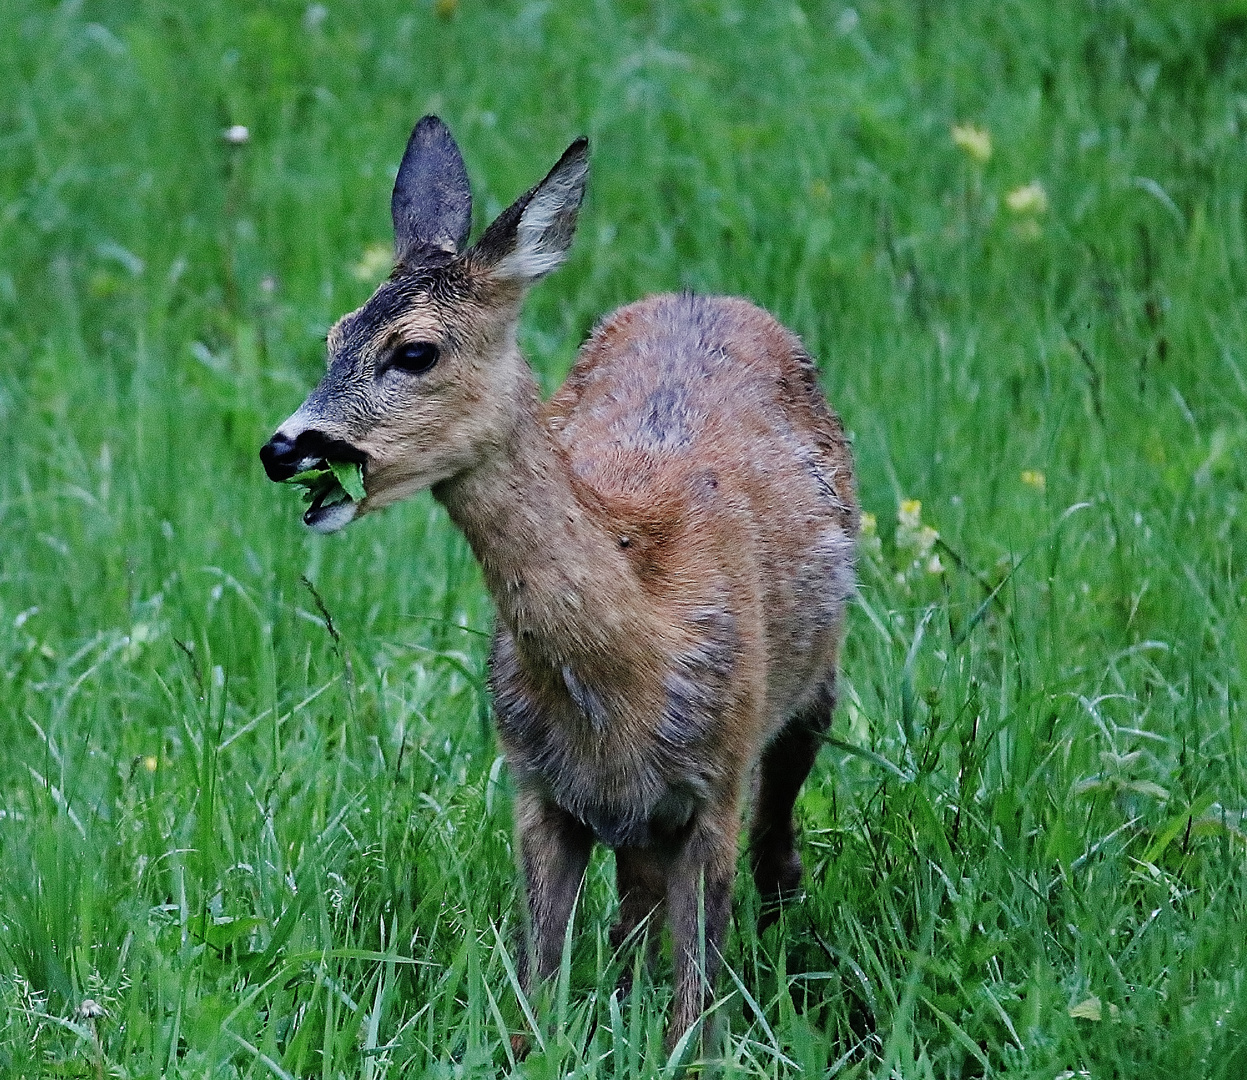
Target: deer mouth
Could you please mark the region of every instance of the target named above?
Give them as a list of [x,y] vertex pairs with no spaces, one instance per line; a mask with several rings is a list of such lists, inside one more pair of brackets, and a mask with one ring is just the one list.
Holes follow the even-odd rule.
[[338,531],[355,519],[365,498],[362,466],[353,463],[331,462],[323,459],[311,467],[292,476],[285,482],[298,484],[304,488],[304,499],[309,503],[303,515],[304,524],[315,531],[325,534]]

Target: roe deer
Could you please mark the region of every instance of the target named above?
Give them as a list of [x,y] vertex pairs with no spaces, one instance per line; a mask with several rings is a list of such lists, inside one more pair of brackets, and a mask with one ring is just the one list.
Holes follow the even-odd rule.
[[587,140],[574,141],[548,175],[498,217],[469,249],[471,197],[463,158],[444,123],[425,116],[411,134],[392,194],[397,266],[366,303],[330,330],[326,376],[260,452],[266,471],[277,482],[330,461],[363,465],[363,500],[313,501],[303,520],[323,532],[429,487],[479,558],[498,613],[490,664],[498,734],[517,788],[518,845],[527,895],[529,938],[521,956],[525,986],[557,970],[565,931],[595,838],[614,849],[621,914],[612,939],[621,943],[650,913],[664,907],[672,929],[675,978],[669,1045],[699,1018],[719,967],[731,902],[743,805],[749,799],[752,877],[768,906],[798,888],[801,872],[792,809],[830,722],[858,522],[849,445],[798,338],[744,299],[658,295],[617,310],[593,331],[562,388],[546,404],[517,345],[517,323],[526,288],[562,263],[571,242],[588,172]]

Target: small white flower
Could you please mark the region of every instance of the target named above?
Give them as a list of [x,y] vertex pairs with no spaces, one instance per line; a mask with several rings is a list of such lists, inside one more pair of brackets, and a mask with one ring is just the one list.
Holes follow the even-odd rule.
[[239,124],[235,124],[223,130],[222,137],[230,145],[238,146],[246,144],[249,140],[250,136],[249,130],[245,125]]
[[1016,188],[1007,193],[1005,197],[1006,204],[1011,211],[1018,214],[1042,215],[1048,209],[1048,199],[1045,189],[1037,180],[1029,184]]
[[84,998],[78,1008],[78,1012],[81,1017],[88,1020],[92,1020],[106,1016],[106,1010],[97,1002],[90,998]]

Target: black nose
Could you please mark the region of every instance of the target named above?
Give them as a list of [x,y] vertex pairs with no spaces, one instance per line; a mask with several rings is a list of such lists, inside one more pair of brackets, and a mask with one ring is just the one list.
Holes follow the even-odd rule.
[[275,482],[282,482],[288,479],[298,471],[298,462],[306,455],[298,448],[298,440],[293,440],[277,432],[260,450],[260,457],[268,478]]
[[322,460],[364,464],[366,455],[350,443],[331,437],[316,429],[308,429],[300,432],[294,440],[278,431],[260,450],[260,457],[268,477],[275,482],[283,482],[298,472],[301,466],[306,467],[314,462]]

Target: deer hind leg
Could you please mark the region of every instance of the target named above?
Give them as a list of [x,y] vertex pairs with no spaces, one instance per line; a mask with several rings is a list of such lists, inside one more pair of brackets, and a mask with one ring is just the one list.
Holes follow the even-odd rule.
[[521,983],[527,993],[531,991],[536,980],[548,978],[558,970],[566,929],[589,858],[593,838],[591,830],[566,811],[550,802],[534,791],[521,789],[517,801],[517,826],[529,913],[531,941],[529,947],[521,950]]
[[777,920],[779,902],[797,893],[804,867],[797,849],[793,812],[796,798],[814,763],[830,722],[835,700],[834,675],[825,682],[809,706],[794,714],[764,751],[760,763],[759,785],[750,828],[750,861],[754,880],[763,902],[758,929],[762,930]]
[[673,1008],[666,1041],[671,1049],[704,1011],[721,963],[730,913],[739,828],[736,806],[732,805],[715,811],[707,809],[695,818],[683,846],[668,864],[667,896],[672,938],[675,979]]

